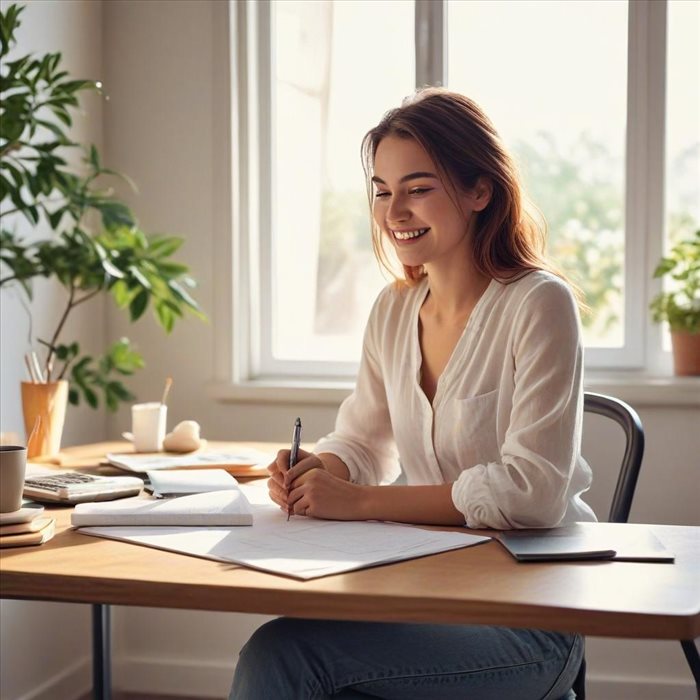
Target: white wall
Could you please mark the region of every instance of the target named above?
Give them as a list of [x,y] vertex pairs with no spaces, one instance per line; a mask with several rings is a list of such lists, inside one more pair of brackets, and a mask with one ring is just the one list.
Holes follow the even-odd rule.
[[[4,700],[72,697],[89,686],[90,621],[86,606],[11,601],[3,600],[0,604],[0,696]],[[61,51],[65,67],[75,77],[97,79],[102,78],[102,3],[88,0],[64,0],[60,2],[30,1],[23,14],[15,56]],[[17,433],[24,440],[19,385],[26,378],[22,356],[32,347],[39,351],[36,336],[44,338],[52,332],[65,306],[66,295],[59,286],[42,280],[35,288],[35,298],[30,307],[33,326],[33,343],[29,343],[30,319],[20,300],[21,294],[3,289],[0,295],[0,336],[3,344],[0,356],[0,431]],[[83,350],[93,353],[101,351],[105,343],[106,327],[103,300],[95,299],[72,313],[61,338],[66,341],[77,340]],[[71,407],[68,411],[64,434],[64,444],[74,444],[104,438],[107,419],[103,412]],[[102,98],[91,92],[83,100],[84,112],[75,114],[73,135],[76,141],[102,145]],[[34,230],[24,221],[17,221],[17,230],[29,238],[46,238],[50,233],[44,225]],[[9,216],[2,226],[12,224]],[[3,11],[10,3],[2,2]]]
[[[221,145],[215,139],[216,110],[227,87],[216,82],[228,55],[222,41],[225,3],[202,0],[146,2],[123,0],[103,4],[103,56],[108,101],[103,105],[106,154],[110,165],[129,174],[139,185],[139,195],[127,195],[145,230],[180,234],[187,239],[181,254],[201,284],[196,296],[211,315],[217,293],[214,266],[216,236],[227,234],[216,230],[215,174]],[[149,317],[131,327],[108,306],[107,337],[126,332],[138,342],[149,366],[132,384],[141,399],[158,398],[167,374],[176,379],[170,399],[170,424],[189,417],[200,421],[208,438],[288,440],[290,417],[303,410],[306,438],[312,440],[331,429],[336,407],[214,402],[204,388],[214,375],[213,326],[192,320],[179,324],[168,339]],[[135,691],[223,697],[226,693],[237,651],[255,627],[266,619],[261,616],[121,608],[115,610],[115,685]],[[696,500],[700,414],[698,410],[643,406],[639,408],[647,430],[648,450],[631,520],[642,522],[699,524]],[[628,698],[694,698],[679,644],[591,639],[588,648],[592,697],[613,700]],[[613,429],[596,417],[586,427],[585,453],[595,466],[596,484],[590,500],[599,513],[605,513],[611,480],[619,459],[620,443]],[[128,413],[123,411],[108,422],[111,438],[128,427]]]

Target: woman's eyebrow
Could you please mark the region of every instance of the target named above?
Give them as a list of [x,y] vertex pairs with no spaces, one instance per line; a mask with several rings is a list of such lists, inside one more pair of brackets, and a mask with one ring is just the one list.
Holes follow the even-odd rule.
[[[420,171],[416,172],[410,173],[400,178],[399,183],[403,183],[414,179],[429,178],[438,179],[437,175],[426,171]],[[385,185],[387,183],[382,179],[375,175],[370,179],[374,182]]]

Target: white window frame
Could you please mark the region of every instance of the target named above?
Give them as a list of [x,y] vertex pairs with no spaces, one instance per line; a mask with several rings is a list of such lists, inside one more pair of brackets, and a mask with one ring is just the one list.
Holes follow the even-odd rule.
[[[212,396],[226,400],[289,401],[300,403],[336,403],[351,391],[357,363],[281,362],[272,365],[263,345],[271,346],[269,332],[263,331],[264,289],[269,289],[271,269],[262,262],[269,257],[271,215],[260,192],[269,192],[272,176],[270,126],[261,116],[270,114],[270,60],[270,0],[232,0],[218,4],[216,53],[218,57],[215,138],[221,146],[216,159],[216,244],[215,277],[218,294],[214,314],[216,346],[214,380],[210,386]],[[625,348],[589,348],[586,353],[587,386],[599,389],[623,387],[622,395],[650,395],[645,387],[680,384],[671,375],[670,353],[662,349],[661,328],[650,321],[647,304],[661,286],[651,275],[663,249],[664,213],[664,136],[666,52],[666,0],[629,2],[625,247]],[[416,0],[416,84],[441,84],[446,69],[446,4],[441,0]],[[696,401],[694,385],[681,382],[682,404]]]

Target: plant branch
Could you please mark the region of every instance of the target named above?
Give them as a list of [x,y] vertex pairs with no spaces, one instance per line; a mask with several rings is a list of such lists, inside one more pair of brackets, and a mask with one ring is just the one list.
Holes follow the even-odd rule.
[[4,278],[0,278],[0,287],[7,283],[11,282],[13,280],[18,279],[18,275],[12,275]]
[[71,281],[69,292],[69,300],[51,340],[49,346],[49,352],[47,356],[45,368],[46,370],[47,383],[51,378],[51,369],[53,364],[53,360],[56,350],[56,344],[61,331],[70,312],[74,306],[75,287],[73,282]]
[[95,296],[101,292],[103,288],[98,288],[89,293],[82,297],[74,301],[72,305],[74,307],[87,301]]
[[64,376],[68,368],[72,361],[73,360],[67,360],[64,364],[62,369],[60,373],[57,378],[57,382],[64,378]]

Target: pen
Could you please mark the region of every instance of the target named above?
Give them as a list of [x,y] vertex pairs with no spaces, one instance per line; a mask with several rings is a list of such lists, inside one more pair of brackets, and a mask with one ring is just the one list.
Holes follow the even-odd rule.
[[[290,469],[298,462],[298,454],[300,446],[302,427],[300,418],[298,416],[294,426],[292,444],[290,453],[289,464]],[[288,508],[288,514],[287,521],[289,521],[291,514],[291,508]]]

